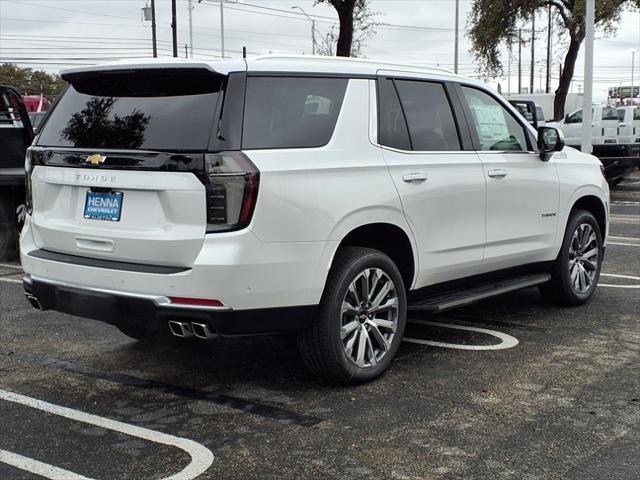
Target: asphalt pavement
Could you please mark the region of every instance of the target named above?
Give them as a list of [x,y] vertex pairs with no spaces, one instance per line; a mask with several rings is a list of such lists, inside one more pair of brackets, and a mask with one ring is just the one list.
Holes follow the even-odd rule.
[[170,341],[162,345],[134,342],[109,325],[31,308],[22,293],[20,266],[11,264],[0,265],[0,480],[55,478],[74,479],[395,479],[509,479],[634,480],[640,476],[640,175],[635,175],[612,192],[611,235],[599,288],[590,304],[565,310],[547,305],[536,289],[521,291],[438,316],[413,317],[406,341],[386,376],[360,387],[335,387],[308,375],[291,342],[285,338],[264,337],[202,341]]

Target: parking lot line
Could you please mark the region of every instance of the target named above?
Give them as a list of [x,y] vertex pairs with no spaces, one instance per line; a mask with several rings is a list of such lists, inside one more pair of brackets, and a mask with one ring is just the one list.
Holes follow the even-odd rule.
[[[640,277],[636,276],[617,274],[613,274],[601,273],[600,276],[630,280],[635,280],[640,282]],[[640,284],[628,285],[623,285],[609,284],[599,283],[598,286],[605,287],[615,288],[630,289],[640,289]]]
[[0,462],[42,477],[53,480],[92,480],[89,478],[42,462],[11,452],[0,449]]
[[20,284],[24,283],[22,281],[22,279],[16,279],[0,277],[0,282],[11,283]]
[[474,327],[443,323],[420,320],[409,319],[408,322],[410,323],[435,326],[446,328],[480,333],[492,336],[501,340],[501,343],[494,345],[469,345],[448,343],[405,337],[403,341],[410,343],[462,350],[484,351],[491,350],[499,350],[512,348],[519,344],[519,341],[514,337],[504,333],[492,330]]
[[[159,432],[145,428],[132,425],[65,407],[60,406],[15,393],[0,389],[0,400],[16,403],[51,414],[132,436],[155,443],[177,448],[189,454],[191,461],[182,471],[160,480],[193,480],[202,474],[212,465],[214,458],[212,453],[209,449],[194,441]],[[64,478],[72,480],[87,478],[82,476],[68,477],[50,476],[39,474],[53,480]],[[27,465],[36,468],[38,464],[42,467],[49,466],[36,461]],[[9,457],[8,460],[20,460],[15,457]]]

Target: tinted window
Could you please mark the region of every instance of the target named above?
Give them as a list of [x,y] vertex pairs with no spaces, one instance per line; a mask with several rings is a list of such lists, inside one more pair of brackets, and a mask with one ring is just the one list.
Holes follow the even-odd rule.
[[640,108],[635,108],[634,111],[634,120],[640,120]]
[[623,109],[619,109],[617,110],[618,114],[618,117],[619,121],[623,122],[625,118],[625,110]]
[[469,107],[480,142],[480,151],[526,151],[528,146],[524,129],[515,119],[498,101],[488,94],[477,89],[462,86],[462,88],[466,102]]
[[459,138],[451,107],[442,84],[430,82],[407,80],[396,80],[395,83],[406,119],[411,139],[413,150],[424,151],[448,151],[461,149]]
[[332,137],[349,79],[295,77],[248,77],[247,84],[242,147],[246,149],[319,147],[327,144]]
[[208,73],[184,73],[176,72],[156,73],[147,71],[136,73],[109,75],[74,81],[52,112],[41,134],[39,145],[59,147],[161,150],[206,150],[212,132],[216,107],[222,83],[222,77]]
[[580,110],[568,116],[566,123],[582,123],[583,119],[583,114],[582,110]]
[[603,108],[602,113],[602,120],[614,120],[619,121],[618,112],[615,108],[606,107],[608,108]]
[[411,144],[403,111],[393,83],[390,79],[379,79],[378,84],[379,120],[379,137],[378,141],[382,145],[404,150],[411,150]]

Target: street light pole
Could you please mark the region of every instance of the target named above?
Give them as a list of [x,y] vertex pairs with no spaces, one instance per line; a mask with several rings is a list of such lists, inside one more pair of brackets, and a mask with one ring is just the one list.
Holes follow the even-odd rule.
[[177,31],[177,19],[176,4],[176,0],[172,0],[172,28],[173,50],[173,57],[178,57]]
[[300,10],[305,17],[311,22],[312,46],[312,54],[315,55],[316,53],[316,38],[315,34],[316,30],[315,25],[315,20],[310,17],[301,7],[297,6],[294,6],[290,8]]
[[151,0],[152,23],[152,35],[153,53],[153,57],[156,58],[158,57],[157,47],[157,43],[156,20],[156,15],[155,0]]
[[224,0],[220,0],[220,11],[221,33],[221,57],[224,58],[225,56],[225,50],[224,29]]
[[188,17],[189,21],[189,39],[190,57],[193,58],[193,45],[194,41],[193,36],[193,10],[192,1],[194,0],[188,0],[188,5],[189,13]]
[[456,0],[455,7],[455,32],[454,55],[454,73],[458,75],[459,57],[459,0]]
[[632,52],[632,56],[631,77],[631,90],[630,95],[631,101],[631,105],[634,105],[634,79],[635,59],[635,50],[633,50]]
[[592,153],[592,148],[591,140],[592,138],[592,121],[593,113],[592,109],[593,99],[593,72],[594,50],[594,38],[595,0],[586,0],[586,7],[585,24],[586,28],[585,43],[584,97],[583,112],[582,138],[581,151],[587,153]]

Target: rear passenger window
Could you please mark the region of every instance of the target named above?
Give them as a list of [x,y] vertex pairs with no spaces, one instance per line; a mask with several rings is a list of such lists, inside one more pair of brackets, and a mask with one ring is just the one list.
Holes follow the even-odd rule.
[[245,106],[242,149],[292,148],[306,148],[325,146],[332,137],[348,83],[348,79],[334,78],[285,77],[248,77]]
[[396,80],[395,83],[409,131],[413,150],[424,151],[456,151],[461,150],[460,140],[450,104],[442,84],[433,82],[406,80]]
[[411,144],[405,118],[392,80],[384,78],[378,80],[379,124],[378,130],[379,134],[378,142],[382,145],[402,150],[411,150]]

